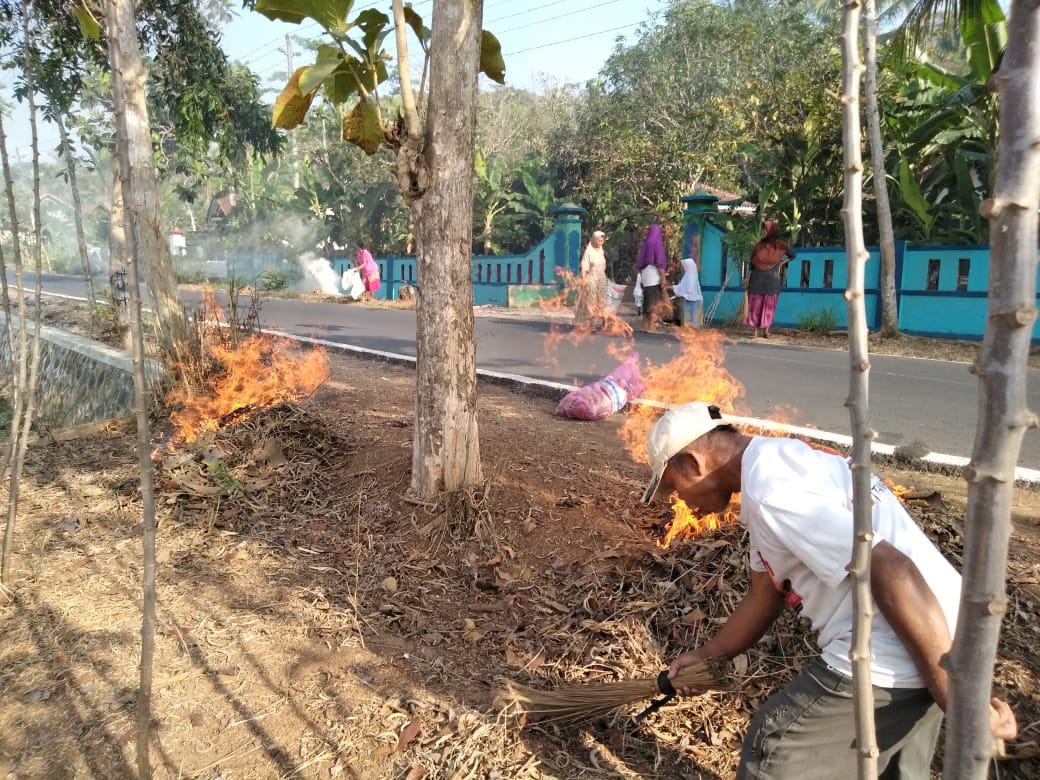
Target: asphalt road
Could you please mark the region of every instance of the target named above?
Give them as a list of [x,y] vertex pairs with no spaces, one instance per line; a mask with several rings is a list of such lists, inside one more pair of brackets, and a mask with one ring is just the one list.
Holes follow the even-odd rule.
[[[896,446],[917,444],[922,451],[969,457],[978,415],[978,380],[968,372],[968,365],[928,360],[872,355],[869,382],[871,426],[878,432],[878,443]],[[727,344],[723,366],[745,386],[745,401],[751,416],[772,419],[779,414],[785,422],[845,435],[851,432],[849,413],[844,405],[849,387],[848,353],[758,341]],[[599,379],[618,363],[609,353],[617,338],[597,333],[577,344],[553,339],[551,334],[570,330],[541,319],[514,319],[479,316],[474,324],[479,368],[568,384],[582,384]],[[411,356],[415,356],[414,311],[348,305],[326,304],[270,298],[263,301],[262,320],[266,328],[301,336]],[[656,365],[669,361],[680,352],[675,338],[666,334],[634,334],[640,357]],[[1032,430],[1025,435],[1018,465],[1040,470],[1040,434]],[[74,278],[45,276],[44,291],[81,297],[83,283]],[[1040,370],[1028,371],[1029,406],[1040,410]],[[185,290],[185,300],[192,304],[199,295]],[[698,370],[691,359],[690,372]]]

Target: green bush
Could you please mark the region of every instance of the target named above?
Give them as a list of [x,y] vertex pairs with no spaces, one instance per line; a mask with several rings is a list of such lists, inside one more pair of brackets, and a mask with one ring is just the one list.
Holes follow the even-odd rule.
[[264,271],[260,276],[260,283],[262,288],[266,290],[280,290],[285,288],[290,285],[291,279],[291,274],[289,269],[276,269],[272,268]]
[[800,316],[798,320],[799,328],[804,331],[819,333],[828,333],[836,329],[839,321],[839,314],[832,308],[829,307],[821,310],[814,310]]
[[205,284],[207,280],[205,273],[201,268],[193,269],[181,268],[175,270],[175,278],[178,284]]

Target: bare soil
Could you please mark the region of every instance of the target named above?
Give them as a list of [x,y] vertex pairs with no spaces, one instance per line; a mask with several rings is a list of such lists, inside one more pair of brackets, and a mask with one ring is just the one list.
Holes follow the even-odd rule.
[[[576,724],[538,723],[495,700],[506,679],[536,687],[654,676],[676,653],[710,635],[738,601],[746,581],[746,538],[737,524],[660,547],[670,510],[637,503],[648,473],[620,443],[626,413],[596,423],[555,417],[555,400],[489,384],[480,388],[480,435],[487,485],[471,494],[422,503],[409,496],[415,372],[404,366],[330,354],[331,377],[310,399],[265,410],[189,444],[153,452],[157,485],[159,606],[153,702],[153,759],[157,777],[228,778],[727,778],[732,776],[742,733],[757,705],[814,654],[811,636],[792,614],[735,664],[736,687],[667,706],[638,725],[630,717],[648,702],[638,702],[616,718]],[[86,438],[45,437],[30,448],[21,485],[11,598],[0,610],[0,775],[18,778],[133,777],[140,621],[140,503],[136,435],[115,425]],[[1029,757],[1040,726],[1040,686],[1035,651],[1040,632],[1040,494],[1017,490],[1008,574],[1010,599],[994,682],[1015,709],[1024,733],[1012,750]],[[908,489],[907,507],[954,562],[960,564],[966,485],[957,478],[878,465],[878,472]],[[1003,778],[1037,777],[1040,759],[1024,758],[1000,764]]]

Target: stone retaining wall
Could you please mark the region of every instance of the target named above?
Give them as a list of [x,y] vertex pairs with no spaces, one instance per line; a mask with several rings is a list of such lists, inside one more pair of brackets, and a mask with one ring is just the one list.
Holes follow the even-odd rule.
[[[124,416],[134,411],[134,394],[132,370],[132,354],[49,326],[41,326],[41,346],[36,428],[54,430]],[[9,378],[13,373],[6,339],[0,339],[0,366]],[[151,379],[158,378],[162,370],[157,362],[149,360],[146,365],[146,375]],[[0,313],[0,325],[5,320]],[[30,323],[30,341],[33,328]]]

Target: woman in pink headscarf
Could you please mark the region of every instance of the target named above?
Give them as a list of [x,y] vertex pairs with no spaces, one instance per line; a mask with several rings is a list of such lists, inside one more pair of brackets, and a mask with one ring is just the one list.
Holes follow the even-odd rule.
[[370,301],[381,286],[380,273],[378,265],[371,254],[366,248],[363,241],[357,241],[356,265],[361,275],[362,281],[365,287],[365,299]]
[[781,285],[781,268],[795,257],[795,252],[783,241],[779,238],[779,227],[777,222],[771,220],[764,223],[764,236],[752,249],[748,276],[744,283],[748,294],[748,314],[743,323],[753,328],[752,338],[757,337],[760,329],[764,338],[769,338],[769,329],[773,322]]
[[638,254],[636,265],[636,271],[639,277],[643,295],[641,330],[652,333],[655,329],[655,321],[667,307],[664,303],[664,290],[667,285],[667,259],[664,246],[663,233],[661,226],[656,223],[649,225],[646,238]]

